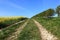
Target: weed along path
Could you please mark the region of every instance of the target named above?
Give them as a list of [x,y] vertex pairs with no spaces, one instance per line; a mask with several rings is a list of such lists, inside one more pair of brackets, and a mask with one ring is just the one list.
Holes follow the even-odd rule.
[[19,35],[23,29],[27,24],[29,20],[27,20],[22,26],[15,30],[17,31],[11,34],[13,35],[11,35],[7,38],[4,40],[17,40],[17,39]]
[[39,23],[35,20],[33,19],[34,22],[37,26],[38,27],[41,34],[40,33],[42,40],[58,40],[58,38],[53,35],[49,32],[47,31],[49,30],[47,30]]
[[[24,20],[22,21],[20,21],[8,26],[6,28],[9,28],[10,27],[18,24],[24,22]],[[0,29],[0,31],[4,29],[6,29],[4,28],[2,29]]]

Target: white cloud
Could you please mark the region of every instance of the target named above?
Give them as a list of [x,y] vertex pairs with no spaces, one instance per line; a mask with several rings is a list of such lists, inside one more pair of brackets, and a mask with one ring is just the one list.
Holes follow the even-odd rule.
[[20,9],[24,10],[28,10],[27,9],[21,6],[9,1],[10,0],[0,0],[0,4],[8,5],[9,6]]
[[25,8],[18,5],[14,3],[10,2],[8,2],[8,6],[9,5],[16,8],[21,9],[25,9]]
[[13,6],[11,7],[17,8],[23,10],[25,10],[27,12],[32,12],[26,8],[23,7],[14,3],[10,2],[8,2],[8,5]]
[[0,4],[2,4],[13,7],[21,10],[25,10],[26,12],[30,12],[31,14],[31,11],[26,8],[23,7],[10,1],[8,0],[1,0],[3,1],[0,0],[2,3]]
[[10,0],[0,0],[0,4],[2,4],[10,6],[15,8],[22,9],[22,10],[25,9],[25,8],[21,6],[9,1]]

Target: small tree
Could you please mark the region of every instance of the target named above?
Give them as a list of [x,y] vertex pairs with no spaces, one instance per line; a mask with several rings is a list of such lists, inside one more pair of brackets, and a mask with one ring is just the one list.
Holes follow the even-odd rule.
[[52,9],[48,9],[46,12],[46,16],[48,17],[53,16],[53,15],[55,11]]
[[44,11],[36,15],[36,16],[46,18],[50,17],[55,13],[54,9],[50,9],[52,8],[49,9]]
[[48,17],[54,16],[53,15],[55,11],[53,10],[55,9],[49,9],[47,10],[43,12],[42,11],[42,16],[47,18]]
[[56,9],[56,11],[59,17],[60,17],[60,4]]

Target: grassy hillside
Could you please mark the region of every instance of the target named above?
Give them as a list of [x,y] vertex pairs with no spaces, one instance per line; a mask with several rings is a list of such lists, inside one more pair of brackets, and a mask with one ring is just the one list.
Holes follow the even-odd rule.
[[[58,37],[58,40],[60,39],[60,18],[58,17],[49,18],[48,17],[46,18],[45,16],[47,15],[45,15],[42,17],[42,16],[45,12],[43,12],[43,14],[41,13],[41,17],[40,14],[38,14],[32,17],[32,18],[29,20],[28,24],[25,27],[19,35],[17,40],[43,40],[41,38],[39,30],[33,21],[31,20],[34,19],[40,23],[44,28],[46,28],[48,31],[51,32],[52,34],[55,35],[56,37]],[[3,40],[6,38],[9,37],[9,35],[10,35],[16,31],[17,28],[19,28],[23,23],[26,22],[27,18],[24,17],[15,17],[15,18],[14,17],[11,17],[11,18],[2,18],[0,17],[0,28],[4,28],[4,29],[3,29],[0,31],[0,39]],[[25,20],[24,22],[11,26],[10,25],[14,24],[14,23]],[[5,28],[5,27],[10,26],[11,27]],[[45,17],[45,18],[44,17]],[[26,19],[26,20],[25,20]]]
[[[49,18],[44,18],[39,16],[36,16],[32,18],[36,20],[40,23],[40,24],[53,34],[59,38],[59,40],[60,40],[60,18],[59,17]],[[40,15],[40,14],[39,13],[39,15]]]
[[40,34],[38,29],[32,20],[29,21],[29,22],[20,34],[18,38],[18,40],[41,40]]

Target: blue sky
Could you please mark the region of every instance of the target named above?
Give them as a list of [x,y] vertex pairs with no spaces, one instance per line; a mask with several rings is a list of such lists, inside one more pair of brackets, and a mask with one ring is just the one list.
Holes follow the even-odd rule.
[[36,15],[36,14],[48,9],[51,8],[55,9],[59,4],[60,6],[60,0],[0,0],[0,16],[22,16],[31,17],[35,15]]

